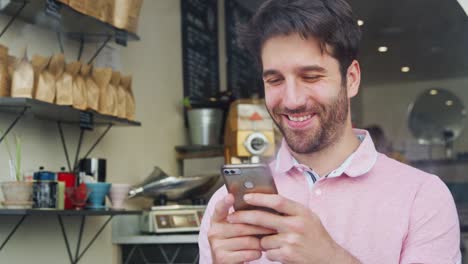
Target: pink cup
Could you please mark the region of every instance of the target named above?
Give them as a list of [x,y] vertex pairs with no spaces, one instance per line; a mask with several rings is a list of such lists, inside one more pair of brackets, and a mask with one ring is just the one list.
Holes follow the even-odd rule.
[[110,200],[112,204],[112,208],[115,209],[124,209],[124,203],[125,201],[128,197],[128,193],[131,188],[131,184],[117,184],[113,183],[110,190],[108,195]]

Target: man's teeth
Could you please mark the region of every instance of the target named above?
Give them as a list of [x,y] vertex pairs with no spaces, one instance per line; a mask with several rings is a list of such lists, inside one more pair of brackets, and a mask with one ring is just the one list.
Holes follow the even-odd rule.
[[291,116],[288,115],[288,119],[292,121],[299,122],[301,122],[309,119],[313,116],[312,115],[308,115],[299,117],[295,117]]

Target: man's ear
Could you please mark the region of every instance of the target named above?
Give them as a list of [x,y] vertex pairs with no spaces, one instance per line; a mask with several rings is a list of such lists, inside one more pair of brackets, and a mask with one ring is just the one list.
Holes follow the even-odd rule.
[[356,96],[359,90],[360,82],[361,78],[361,74],[359,62],[355,59],[348,68],[346,77],[347,79],[347,92],[348,98],[352,98],[352,97]]

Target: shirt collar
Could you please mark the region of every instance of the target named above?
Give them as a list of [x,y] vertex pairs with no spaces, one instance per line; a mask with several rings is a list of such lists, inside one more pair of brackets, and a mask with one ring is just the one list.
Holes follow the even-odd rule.
[[[354,132],[362,141],[357,149],[335,170],[330,173],[328,177],[336,177],[345,174],[351,177],[355,177],[360,176],[370,171],[374,165],[377,159],[378,152],[377,152],[370,136],[366,130],[353,129]],[[275,171],[279,173],[286,173],[297,167],[305,167],[305,165],[299,164],[295,160],[284,138],[276,157]]]

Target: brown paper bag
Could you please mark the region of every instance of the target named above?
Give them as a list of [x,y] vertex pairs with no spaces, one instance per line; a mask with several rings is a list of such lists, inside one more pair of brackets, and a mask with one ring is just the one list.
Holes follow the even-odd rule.
[[121,81],[126,93],[126,103],[125,101],[126,109],[126,113],[125,117],[130,120],[134,120],[135,118],[135,109],[136,107],[135,100],[132,88],[132,76],[127,76],[122,78],[122,81]]
[[139,17],[142,4],[142,0],[114,0],[113,19],[112,24],[118,28],[127,30],[136,33],[137,30]]
[[118,98],[117,91],[120,83],[120,79],[121,77],[119,72],[113,72],[112,75],[108,90],[109,96],[111,98],[108,102],[110,103],[112,101],[111,105],[109,103],[108,108],[110,115],[117,116],[118,109],[117,108]]
[[[86,4],[85,6],[86,0],[69,0],[68,3],[68,5],[77,11],[81,13],[86,14]],[[100,0],[96,0],[94,1],[98,1]]]
[[109,90],[109,84],[111,80],[112,76],[112,69],[110,68],[98,68],[94,67],[92,71],[92,76],[94,81],[97,85],[99,89],[99,101],[98,112],[102,114],[109,114],[108,106],[110,103],[108,102],[112,99],[109,95],[108,88]]
[[11,96],[11,91],[13,74],[17,63],[18,63],[18,59],[14,56],[10,55],[8,57],[7,74],[8,92],[9,95],[7,96]]
[[[115,0],[102,0],[101,6],[99,12],[98,19],[107,23],[112,24],[113,19],[114,3]],[[92,0],[88,0],[90,1]]]
[[59,53],[54,55],[53,55],[49,63],[48,70],[51,74],[53,74],[56,80],[62,75],[65,69],[65,57],[63,53]]
[[55,76],[48,71],[47,67],[50,61],[50,58],[46,58],[38,55],[34,55],[32,59],[32,63],[34,71],[34,98],[46,102],[53,103],[55,98],[56,88],[56,83]]
[[8,58],[8,75],[11,81],[16,65],[19,61],[15,56],[9,55]]
[[70,63],[66,65],[64,73],[57,79],[56,86],[56,104],[61,105],[73,105],[73,77],[78,73],[80,69],[81,63],[77,61]]
[[126,118],[126,106],[127,94],[125,86],[126,83],[125,82],[130,78],[127,76],[121,76],[120,82],[118,87],[117,90],[117,116],[121,118]]
[[[79,71],[74,77],[73,80],[73,107],[77,109],[84,110],[86,110],[87,106],[87,97],[86,84],[85,80]],[[79,68],[81,69],[82,67],[81,62]]]
[[98,86],[94,80],[93,80],[91,72],[92,70],[92,65],[83,65],[81,69],[81,74],[85,80],[86,85],[87,99],[87,109],[98,111],[99,109],[99,99],[100,91]]
[[33,94],[34,82],[34,72],[33,68],[31,64],[27,58],[27,53],[25,49],[24,54],[20,61],[16,63],[12,77],[12,81],[11,94],[12,97],[17,97],[32,98]]
[[101,0],[85,0],[85,14],[86,14],[95,18],[99,19],[100,17],[101,9],[104,8],[105,8],[105,1]]
[[10,86],[8,70],[9,57],[8,54],[8,48],[2,45],[0,45],[0,97],[6,97],[10,96]]

